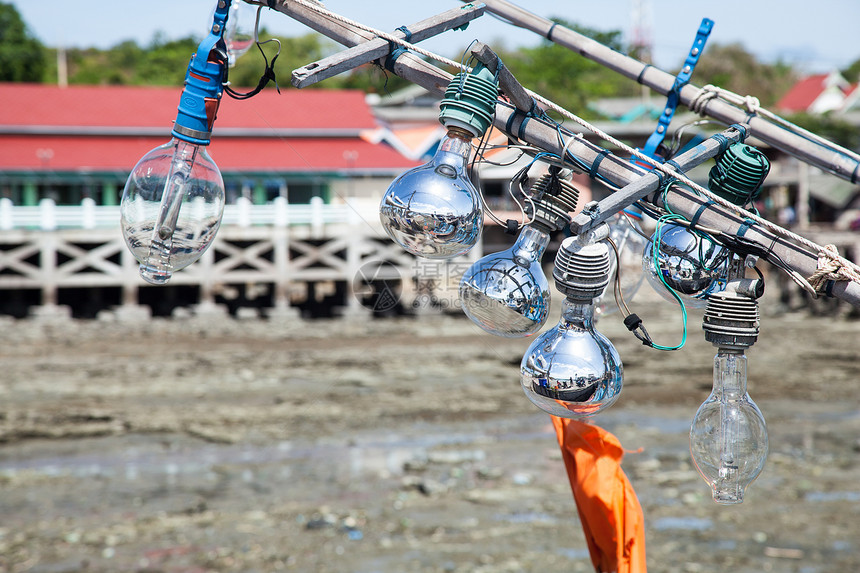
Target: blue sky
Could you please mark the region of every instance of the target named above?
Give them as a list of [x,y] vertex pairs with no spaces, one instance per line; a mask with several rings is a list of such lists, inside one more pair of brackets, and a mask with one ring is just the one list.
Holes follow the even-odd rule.
[[[647,0],[656,65],[668,69],[677,67],[692,42],[701,19],[706,16],[716,22],[710,42],[726,43],[739,42],[764,61],[784,60],[807,72],[818,72],[846,66],[860,57],[860,40],[856,29],[860,16],[860,0],[779,0],[722,0],[718,2],[692,2],[688,0]],[[22,15],[33,33],[48,45],[108,47],[125,39],[148,43],[158,30],[170,38],[204,33],[215,0],[37,0],[11,0]],[[324,3],[330,9],[379,29],[388,30],[417,21],[462,4],[454,0],[425,0],[420,2],[387,0],[328,0]],[[520,0],[519,4],[542,16],[559,16],[600,30],[620,30],[628,36],[632,29],[631,11],[634,0],[566,0]],[[466,32],[450,32],[421,44],[450,58],[459,53],[475,38],[489,43],[503,38],[509,46],[536,44],[540,39],[532,33],[514,28],[489,16],[484,16],[472,24]],[[265,9],[262,24],[282,37],[308,33],[307,28],[283,15]]]

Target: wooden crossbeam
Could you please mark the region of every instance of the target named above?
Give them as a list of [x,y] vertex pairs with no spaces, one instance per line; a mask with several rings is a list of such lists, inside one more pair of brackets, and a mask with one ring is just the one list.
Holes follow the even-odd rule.
[[[362,65],[385,57],[391,52],[392,48],[388,41],[381,38],[375,38],[333,55],[306,65],[293,71],[291,82],[297,89],[311,85]],[[464,26],[484,13],[485,5],[469,3],[460,8],[455,8],[413,24],[407,27],[411,35],[408,41],[414,43],[434,36],[446,31]],[[407,35],[402,30],[398,30],[392,35],[405,39]]]
[[[642,169],[619,157],[612,155],[605,156],[605,150],[581,138],[576,138],[567,130],[538,120],[530,121],[526,126],[507,123],[515,111],[497,104],[494,125],[506,133],[522,133],[521,139],[537,147],[559,156],[570,153],[578,157],[583,164],[595,166],[598,173],[611,183],[623,187],[646,174]],[[765,229],[747,231],[745,236],[779,255],[790,268],[804,276],[810,276],[817,271],[818,254],[797,245],[791,240]],[[278,0],[275,9],[343,44],[353,46],[368,40],[367,33],[354,27],[325,19],[312,11],[287,0]],[[423,87],[432,93],[443,94],[451,78],[450,74],[421,59],[406,54],[398,59],[393,67],[396,74]],[[743,224],[733,212],[718,205],[712,205],[700,219],[709,226],[730,233],[737,233]],[[670,191],[673,210],[689,218],[693,217],[702,205],[695,196],[688,197],[680,185]],[[838,281],[831,294],[860,307],[860,284],[849,281]],[[821,157],[814,159],[805,153],[796,153],[797,157],[814,164],[851,179],[851,169],[847,170]],[[775,141],[774,137],[767,137],[767,127],[756,129],[762,121],[752,118],[733,119],[732,124],[747,119],[754,135],[765,141]],[[798,136],[786,134],[782,143],[795,153],[801,145],[793,145]],[[567,132],[570,139],[566,142],[560,141],[559,132]],[[832,151],[823,150],[823,155],[834,155]],[[486,0],[496,4],[504,0]]]
[[[634,180],[621,189],[612,193],[598,203],[596,209],[578,214],[570,224],[570,228],[573,233],[578,235],[587,231],[643,198],[659,189],[665,178],[662,174],[653,171]],[[691,149],[679,155],[672,160],[677,171],[684,172],[716,156],[730,144],[743,141],[743,133],[738,129],[731,127],[720,134],[710,138]]]
[[70,261],[57,265],[56,274],[59,280],[76,274],[80,274],[83,269],[89,268],[96,269],[99,274],[120,276],[123,270],[121,265],[111,262],[108,258],[123,251],[126,247],[124,241],[120,238],[88,250],[80,247],[71,242],[58,242],[56,252],[70,257]]
[[222,241],[213,246],[217,253],[227,256],[213,264],[213,269],[220,274],[227,274],[241,265],[248,265],[261,272],[275,274],[277,270],[272,262],[261,256],[274,250],[274,242],[270,240],[260,240],[252,245],[245,247],[238,247],[227,241]]

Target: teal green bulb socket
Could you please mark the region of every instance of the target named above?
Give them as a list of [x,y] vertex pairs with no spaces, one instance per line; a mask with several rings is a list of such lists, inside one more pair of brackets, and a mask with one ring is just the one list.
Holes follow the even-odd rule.
[[709,190],[726,200],[738,205],[747,205],[756,199],[760,193],[762,185],[770,170],[770,163],[766,156],[757,148],[741,143],[734,143],[717,159],[716,164],[709,173]]
[[491,124],[495,112],[498,90],[498,84],[495,75],[481,64],[477,64],[470,73],[462,72],[456,75],[449,84],[445,92],[445,96],[440,105],[439,121],[447,127],[459,127],[472,133],[474,137],[480,137],[485,133]]

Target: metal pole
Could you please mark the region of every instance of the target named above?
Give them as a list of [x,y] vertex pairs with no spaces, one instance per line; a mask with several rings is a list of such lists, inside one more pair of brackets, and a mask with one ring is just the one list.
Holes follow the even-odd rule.
[[[650,193],[656,192],[667,178],[661,173],[652,171],[647,174],[637,178],[627,185],[595,204],[592,208],[588,208],[574,218],[570,225],[570,229],[574,234],[578,235],[588,231],[620,211],[632,205]],[[672,162],[678,171],[685,172],[718,155],[729,145],[736,142],[742,142],[745,134],[742,130],[732,127],[718,135],[708,139],[689,150],[675,157]]]
[[[513,119],[511,127],[506,124],[516,110],[500,103],[496,107],[495,126],[500,130],[560,157],[567,151],[588,165],[597,165],[596,172],[617,186],[623,187],[642,177],[647,172],[626,160],[612,154],[605,155],[605,150],[557,126],[532,117],[523,127],[524,115]],[[274,9],[290,16],[311,28],[347,46],[353,46],[372,37],[369,33],[322,16],[312,10],[286,0],[278,0]],[[817,268],[817,255],[764,229],[753,227],[744,236],[768,247],[788,265],[805,277],[811,276]],[[397,59],[393,67],[394,73],[441,96],[452,78],[450,74],[407,52]],[[728,209],[716,204],[710,204],[699,220],[705,225],[731,233],[738,233],[741,228],[746,226],[743,219]],[[691,219],[708,200],[674,185],[668,195],[673,211]],[[832,290],[833,295],[860,307],[860,284],[842,280]],[[561,134],[569,141],[562,141]]]
[[[548,39],[664,95],[670,93],[676,80],[673,75],[613,50],[602,44],[561,25],[534,14],[506,0],[483,0],[489,11]],[[860,177],[860,156],[835,144],[826,146],[801,136],[718,98],[712,98],[703,108],[701,113],[729,125],[737,123],[749,124],[751,134],[767,144],[828,171],[843,179],[856,183]],[[680,102],[689,108],[701,91],[696,85],[688,84],[680,90]]]

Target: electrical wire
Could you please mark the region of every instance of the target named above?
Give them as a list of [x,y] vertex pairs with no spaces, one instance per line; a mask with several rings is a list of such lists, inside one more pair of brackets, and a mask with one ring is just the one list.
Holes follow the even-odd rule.
[[676,291],[668,284],[663,275],[659,270],[659,255],[660,251],[658,245],[662,244],[662,240],[665,224],[670,221],[683,218],[678,215],[666,215],[657,220],[657,227],[654,234],[651,252],[653,268],[658,269],[656,273],[658,278],[680,307],[682,315],[682,338],[680,343],[674,346],[667,346],[652,344],[652,347],[659,350],[670,351],[681,349],[686,343],[688,331],[687,326],[687,320],[688,316],[685,304]]
[[[737,206],[697,184],[669,165],[662,163],[627,145],[555,103],[532,91],[524,89],[536,102],[566,118],[570,119],[604,140],[609,142],[669,177],[674,178],[690,187],[724,208],[749,219],[774,233],[794,241],[816,251],[820,257],[824,257],[860,276],[860,266],[802,236],[792,232],[755,214],[744,211]],[[402,46],[414,52],[455,68],[464,69],[461,64],[424,49],[403,39],[352,20],[328,10],[321,5],[305,0],[290,0],[294,3],[309,9],[327,18],[373,34],[378,37]],[[725,90],[721,90],[720,95],[726,97]],[[548,118],[546,111],[542,111],[542,115]]]

